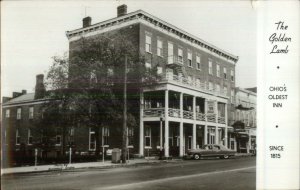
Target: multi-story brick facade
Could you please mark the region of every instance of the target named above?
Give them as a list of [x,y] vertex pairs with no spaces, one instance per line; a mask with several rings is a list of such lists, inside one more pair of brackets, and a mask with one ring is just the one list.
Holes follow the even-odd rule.
[[[128,129],[128,134],[130,153],[137,153],[141,156],[154,155],[162,152],[165,157],[174,156],[184,156],[188,149],[199,147],[205,144],[223,144],[233,149],[237,146],[231,146],[231,133],[235,115],[235,66],[238,58],[176,27],[141,10],[127,14],[125,5],[119,9],[118,17],[92,25],[90,16],[83,19],[83,27],[66,33],[69,40],[69,54],[71,58],[78,46],[78,42],[82,37],[91,38],[107,34],[111,36],[115,34],[121,34],[136,47],[137,55],[145,57],[145,66],[157,69],[161,79],[153,89],[145,87],[140,95],[139,127]],[[41,81],[37,80],[36,88],[39,92],[31,93],[16,94],[13,98],[4,100],[2,105],[3,117],[2,122],[4,130],[5,140],[4,155],[26,155],[33,156],[34,150],[43,140],[40,129],[34,123],[35,118],[42,117],[41,105],[47,101],[44,96],[44,91],[41,85]],[[121,126],[90,127],[78,122],[74,127],[68,128],[68,137],[63,138],[62,131],[63,126],[54,126],[57,130],[53,137],[56,145],[47,153],[40,149],[38,154],[57,157],[68,151],[68,144],[72,144],[74,155],[96,154],[96,150],[121,148],[122,142],[122,130]]]
[[256,149],[256,88],[242,89],[244,88],[236,88],[235,93],[236,93],[235,110],[234,124],[233,124],[235,132],[230,134],[231,140],[231,146],[239,152],[250,153],[255,153]]
[[67,32],[67,36],[70,44],[70,56],[72,56],[72,49],[76,48],[76,44],[82,37],[87,38],[91,38],[105,34],[122,33],[122,35],[127,35],[127,39],[137,46],[140,55],[145,57],[145,67],[155,67],[162,78],[154,90],[145,88],[140,95],[141,104],[140,109],[140,123],[139,130],[135,131],[135,135],[139,134],[139,145],[135,144],[134,147],[139,147],[139,154],[142,156],[149,154],[155,154],[164,148],[164,155],[167,157],[171,155],[176,156],[183,156],[188,149],[195,148],[204,144],[210,143],[223,144],[227,147],[229,140],[227,136],[229,127],[228,122],[234,111],[235,65],[238,60],[238,57],[222,50],[176,27],[141,10],[126,14],[128,9],[124,5],[119,8],[118,17],[92,25],[90,17],[83,19],[83,28]]

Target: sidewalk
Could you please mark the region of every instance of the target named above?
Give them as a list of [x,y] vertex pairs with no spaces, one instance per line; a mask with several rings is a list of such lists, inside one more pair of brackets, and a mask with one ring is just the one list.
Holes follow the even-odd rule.
[[55,171],[70,170],[84,168],[100,168],[122,166],[137,164],[148,163],[152,163],[161,162],[160,160],[154,159],[133,159],[135,160],[131,160],[126,164],[116,163],[112,163],[111,160],[103,162],[102,161],[96,162],[77,163],[67,164],[46,165],[34,166],[29,166],[19,167],[7,168],[1,169],[1,176],[5,174],[20,173],[40,172],[49,171]]
[[[156,158],[152,157],[148,159],[147,158],[143,158],[130,160],[127,164],[116,163],[112,163],[110,159],[104,162],[100,161],[96,162],[76,163],[68,164],[45,165],[35,166],[29,166],[19,167],[7,168],[1,169],[1,176],[5,174],[22,173],[38,172],[53,171],[57,171],[70,170],[84,168],[98,168],[115,167],[119,167],[128,165],[152,163],[166,162],[182,160],[183,159],[174,158],[171,160],[159,160]],[[237,153],[236,152],[235,157],[239,158],[240,157],[246,157],[253,156],[253,154],[247,153]]]

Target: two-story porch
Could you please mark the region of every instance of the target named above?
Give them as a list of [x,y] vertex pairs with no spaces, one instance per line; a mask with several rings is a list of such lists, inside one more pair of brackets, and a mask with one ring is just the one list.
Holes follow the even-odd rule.
[[140,156],[146,156],[155,154],[158,155],[160,151],[163,151],[165,157],[174,156],[184,156],[187,150],[199,147],[205,144],[222,144],[226,146],[228,145],[227,138],[227,97],[214,95],[213,92],[208,93],[190,86],[178,84],[178,80],[175,84],[169,81],[165,81],[155,87],[155,89],[144,89],[144,91],[141,95],[140,120],[140,144],[139,152]]

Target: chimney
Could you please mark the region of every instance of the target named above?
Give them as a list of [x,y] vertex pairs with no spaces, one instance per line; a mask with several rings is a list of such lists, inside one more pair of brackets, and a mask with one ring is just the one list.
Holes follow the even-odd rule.
[[123,16],[127,14],[127,5],[124,4],[117,7],[117,17]]
[[18,92],[13,92],[12,95],[13,99],[14,98],[18,97],[22,95],[22,93]]
[[2,103],[5,103],[12,99],[11,97],[2,97]]
[[37,99],[40,99],[44,97],[46,90],[45,91],[44,80],[44,75],[42,74],[40,74],[36,76],[36,80],[35,93],[35,97],[33,98]]
[[83,28],[90,26],[91,26],[91,24],[92,18],[88,16],[88,17],[83,18],[82,23],[83,21]]

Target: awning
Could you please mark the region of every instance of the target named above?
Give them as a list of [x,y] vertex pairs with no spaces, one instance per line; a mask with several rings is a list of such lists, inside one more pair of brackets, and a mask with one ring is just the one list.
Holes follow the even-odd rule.
[[249,134],[245,132],[236,132],[236,137],[242,139],[249,139]]

